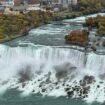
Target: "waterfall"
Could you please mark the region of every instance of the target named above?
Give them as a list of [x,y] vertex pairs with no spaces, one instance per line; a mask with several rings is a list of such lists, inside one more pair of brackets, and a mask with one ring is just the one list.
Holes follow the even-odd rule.
[[[13,73],[16,69],[21,68],[21,66],[25,66],[26,64],[31,65],[35,67],[34,69],[39,70],[42,66],[43,64],[45,68],[41,68],[44,70],[44,69],[51,70],[53,66],[58,64],[65,63],[70,63],[76,67],[78,67],[79,68],[83,66],[84,62],[84,54],[81,52],[80,51],[66,48],[60,48],[45,46],[35,46],[21,47],[11,48],[7,46],[0,46],[0,68],[2,72],[2,69],[6,69],[6,70],[10,68],[11,69],[13,69]],[[3,70],[3,71],[7,72],[4,70]]]
[[97,74],[101,74],[105,73],[105,55],[99,55],[92,53],[93,54],[88,55],[87,64],[86,65],[86,69],[96,72]]
[[[66,48],[61,48],[45,46],[35,46],[21,47],[17,47],[13,48],[6,46],[2,45],[1,47],[0,45],[0,67],[1,71],[6,68],[6,70],[10,68],[9,67],[11,67],[11,69],[15,69],[12,71],[14,71],[22,66],[26,65],[27,64],[31,66],[31,65],[35,67],[34,69],[39,70],[40,70],[40,68],[44,70],[44,69],[51,70],[53,66],[57,65],[58,64],[66,63],[70,63],[76,67],[79,68],[83,68],[84,72],[92,73],[92,72],[96,74],[101,74],[105,73],[105,56],[103,55],[99,55],[92,53],[86,55],[84,52],[81,52],[77,50]],[[42,64],[44,66],[45,68],[42,68]]]
[[[101,101],[103,102],[105,98],[105,94],[104,92],[103,94],[105,82],[99,82],[102,80],[103,81],[105,73],[105,56],[103,55],[98,55],[92,52],[87,54],[78,50],[69,48],[70,47],[61,47],[41,46],[29,45],[26,47],[9,47],[4,45],[0,45],[0,85],[2,90],[0,90],[1,91],[5,90],[9,88],[17,88],[21,91],[23,91],[22,95],[26,95],[33,92],[36,93],[40,93],[44,95],[55,96],[67,96],[68,94],[66,90],[65,92],[65,88],[70,89],[70,87],[74,87],[72,89],[79,87],[78,88],[81,93],[81,89],[84,90],[85,88],[89,88],[91,90],[86,90],[84,91],[88,91],[88,97],[85,97],[85,100],[87,100],[90,102],[96,100],[100,102]],[[84,89],[84,86],[81,86],[81,80],[87,75],[91,76],[85,78],[87,82],[94,82],[94,78],[92,77],[99,78],[96,80],[99,81],[92,84],[88,84]],[[73,97],[79,97],[80,93],[77,92],[77,94],[74,94]],[[103,88],[95,88],[101,83],[101,87]],[[82,94],[81,98],[82,97],[86,96],[86,94]],[[100,94],[100,96],[101,97],[97,97],[97,94]],[[93,92],[94,89],[97,92]],[[101,99],[99,98],[104,97]]]

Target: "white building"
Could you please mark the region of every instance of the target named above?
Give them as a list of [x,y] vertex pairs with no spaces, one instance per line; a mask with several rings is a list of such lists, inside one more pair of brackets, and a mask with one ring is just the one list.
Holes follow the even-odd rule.
[[3,0],[5,1],[2,0],[0,3],[4,6],[13,6],[14,4],[14,0]]
[[64,6],[68,6],[68,4],[77,4],[78,2],[78,0],[58,0],[58,3],[63,5]]

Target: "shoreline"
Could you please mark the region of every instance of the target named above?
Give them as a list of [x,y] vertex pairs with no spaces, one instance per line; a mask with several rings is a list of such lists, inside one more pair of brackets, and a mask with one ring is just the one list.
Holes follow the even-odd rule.
[[27,34],[21,34],[21,33],[17,35],[12,35],[14,36],[7,37],[4,39],[0,39],[0,44],[3,43],[13,40],[20,37],[28,35],[29,31],[34,28],[31,28],[25,32]]
[[54,16],[53,22],[54,21],[61,21],[67,19],[73,19],[84,16],[84,17],[90,15],[92,15],[100,13],[105,13],[105,12],[100,12],[102,11],[98,12],[100,11],[92,13],[83,14],[80,12],[72,12],[68,14],[69,13],[62,13],[64,12],[60,13],[56,13]]
[[13,35],[9,37],[7,37],[4,39],[0,39],[0,44],[7,42],[8,42],[15,39],[20,37],[27,36],[30,30],[34,29],[43,25],[47,23],[39,23],[42,24],[36,27],[31,27],[31,25],[27,31],[24,31],[24,33],[19,32],[21,33],[17,35]]
[[[3,38],[5,39],[0,39],[0,43],[4,43],[15,39],[20,37],[28,35],[29,31],[33,29],[33,27],[31,28],[30,29],[31,25],[29,28],[25,33],[26,34],[19,33],[21,34],[11,36],[9,37]],[[65,18],[58,20],[54,20],[55,17],[57,17],[57,16],[53,17],[53,19],[46,23],[40,23],[40,25],[36,27],[34,28],[36,28],[43,25],[44,24],[48,24],[48,23],[52,24],[54,22],[61,21],[67,19],[73,19],[83,16],[88,16],[86,15],[81,15],[79,16],[78,16],[74,18]],[[93,13],[91,14],[87,14],[90,15],[99,14],[97,13]],[[101,13],[101,12],[100,11],[100,13]],[[82,23],[81,22],[81,24],[82,24]]]

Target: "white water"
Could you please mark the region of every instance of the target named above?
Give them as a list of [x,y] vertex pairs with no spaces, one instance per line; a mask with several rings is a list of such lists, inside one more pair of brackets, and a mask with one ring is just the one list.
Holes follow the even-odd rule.
[[[0,45],[0,91],[1,93],[5,92],[8,88],[16,88],[21,91],[23,91],[22,95],[28,95],[32,93],[41,93],[42,95],[55,96],[67,96],[67,94],[64,90],[65,86],[66,87],[66,83],[73,87],[78,86],[80,86],[79,81],[80,80],[86,75],[93,75],[96,79],[98,81],[90,85],[90,90],[88,94],[88,96],[89,97],[83,98],[89,102],[97,101],[100,102],[104,102],[105,100],[104,86],[105,87],[104,77],[105,69],[105,56],[103,55],[97,55],[93,53],[86,55],[84,53],[77,50],[66,48],[60,48],[45,46],[36,46],[20,47],[12,48],[2,45]],[[18,75],[22,71],[30,76],[30,80],[26,81],[23,83],[18,82],[22,75]],[[61,71],[65,74],[64,75],[62,74],[58,77],[56,74]],[[74,94],[73,97],[79,97],[78,94]],[[98,83],[100,86],[100,88],[96,88]],[[103,80],[103,84],[101,84],[100,85],[100,81],[102,82]],[[43,92],[42,91],[43,89],[47,90]],[[67,71],[67,74],[64,73]],[[74,80],[75,81],[77,82],[75,84]],[[41,87],[38,85],[42,85]],[[63,87],[64,82],[65,84]],[[58,84],[55,83],[58,82]],[[25,86],[22,85],[25,84]],[[102,77],[101,79],[99,78]]]
[[[71,63],[77,67],[81,67],[83,65],[84,59],[84,54],[80,53],[82,52],[72,50],[65,48],[67,49],[59,48],[55,48],[40,46],[41,47],[34,46],[30,46],[22,48],[22,47],[11,48],[6,46],[2,46],[1,44],[0,49],[0,68],[2,73],[0,73],[1,74],[3,74],[0,77],[2,76],[7,78],[8,76],[13,75],[20,69],[21,69],[21,67],[27,66],[29,64],[31,66],[35,66],[34,69],[38,71],[40,70],[41,66],[42,66],[46,67],[41,69],[44,70],[42,69],[51,70],[54,65],[59,64],[66,62],[70,62]],[[7,72],[11,74],[9,74],[5,74],[6,71]],[[11,70],[13,71],[10,72],[10,71]],[[16,69],[18,70],[13,70]],[[9,69],[10,67],[10,69],[9,71]],[[14,73],[12,74],[10,73]]]
[[89,15],[77,17],[78,18],[67,20],[69,19],[63,21],[66,22],[73,22],[71,21],[75,22],[79,22],[84,23],[86,18],[90,17],[94,17],[99,16],[97,15],[104,16],[105,14],[105,13],[98,13],[90,15]]

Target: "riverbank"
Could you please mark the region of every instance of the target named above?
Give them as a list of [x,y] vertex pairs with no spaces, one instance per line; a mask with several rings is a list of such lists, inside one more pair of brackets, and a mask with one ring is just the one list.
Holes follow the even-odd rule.
[[0,30],[0,43],[1,43],[12,40],[13,39],[26,35],[27,35],[30,30],[39,26],[43,24],[45,24],[49,22],[51,19],[52,21],[52,14],[50,12],[36,11],[32,11],[30,12],[25,14],[21,13],[18,15],[13,15],[9,14],[9,15],[2,14],[0,17],[0,25],[1,23]]
[[[54,18],[59,18],[59,16],[57,16],[54,12],[53,14],[49,12],[34,11],[30,11],[32,12],[25,14],[21,13],[20,15],[1,15],[0,20],[0,24],[3,26],[0,26],[0,43],[3,43],[17,38],[20,37],[27,35],[29,31],[30,30],[37,27],[41,26],[43,24],[50,23],[48,22],[53,21],[56,19]],[[73,16],[73,12],[72,14],[72,18],[74,18]],[[60,11],[59,14],[61,14]],[[13,20],[11,19],[14,18]]]
[[[100,51],[97,53],[102,53],[103,49],[104,51],[105,45],[105,20],[104,22],[105,18],[105,14],[97,14],[99,15],[89,16],[85,17],[85,19],[81,17],[82,18],[81,20],[85,22],[81,23],[82,25],[83,23],[83,28],[81,30],[84,28],[84,29],[88,30],[89,34],[87,40],[84,40],[84,38],[85,34],[84,33],[81,37],[81,32],[78,31],[80,30],[73,30],[66,36],[65,37],[65,41],[68,45],[68,42],[71,44],[78,46],[82,46],[85,47],[87,51],[88,50],[92,50],[94,52]],[[84,42],[86,43],[85,46],[84,45],[83,41]],[[74,20],[77,24],[78,22],[75,21],[75,18]]]
[[[65,25],[65,24],[63,24],[64,23],[66,22],[66,24],[68,24],[69,25],[70,24],[71,25],[71,22],[75,22],[75,24],[73,25],[74,28],[74,25],[77,26],[78,22],[76,21],[77,20],[79,19],[80,20],[80,18],[81,18],[81,21],[85,21],[85,18],[88,18],[90,16],[96,17],[96,14],[93,15],[89,15],[85,17],[81,17],[79,18],[78,17],[74,19],[72,19],[67,21],[65,20],[65,21],[61,21],[62,24],[60,24],[58,23],[58,24],[55,24],[54,28],[57,25],[59,26],[59,25]],[[25,31],[25,34],[20,33],[20,34],[14,35],[11,34],[10,37],[7,37],[5,39],[2,40],[1,38],[0,43],[4,43],[4,42],[7,42],[13,40],[13,39],[17,39],[18,37],[20,40],[21,38],[19,38],[19,37],[22,37],[22,36],[28,35],[29,30],[27,32]],[[41,34],[44,34],[43,29],[42,32],[39,30],[36,29],[37,31],[39,31]],[[67,43],[67,45],[70,45],[71,46],[71,45],[74,45],[74,43],[70,44]],[[30,31],[32,29],[35,29],[36,27],[34,28],[34,27],[31,27]],[[38,37],[36,37],[37,39],[35,42],[37,42],[37,40],[39,40]],[[58,35],[58,40],[60,38],[61,35],[60,36]],[[42,26],[42,23],[40,23],[40,25],[39,25],[37,27],[41,25]],[[68,31],[72,30],[69,28]],[[67,35],[66,32],[63,34]],[[46,23],[43,24],[45,24],[50,21],[47,21]],[[62,43],[62,41],[58,43]],[[50,18],[50,20],[53,18]],[[82,23],[81,23],[81,26],[82,26]],[[35,40],[35,39],[32,39],[32,40]],[[46,40],[46,39],[43,39],[43,40]],[[47,40],[49,42],[49,39]],[[57,39],[55,38],[55,40]],[[100,14],[103,15],[103,14]],[[75,30],[75,29],[72,29]],[[55,44],[58,45],[58,44]],[[55,22],[56,23],[56,21]],[[52,22],[52,23],[54,23]],[[80,30],[80,28],[79,29]],[[67,31],[65,30],[65,31]],[[64,41],[63,42],[64,43]],[[63,45],[61,44],[61,45]],[[70,22],[69,21],[70,21]],[[62,22],[63,22],[63,23]],[[58,24],[59,24],[59,25]],[[53,26],[52,27],[53,27]],[[50,30],[49,30],[50,31]],[[46,31],[47,32],[47,31]],[[30,34],[30,33],[29,33]],[[42,37],[42,36],[41,36]],[[64,37],[63,37],[64,38]],[[52,40],[52,39],[51,39]],[[39,42],[38,42],[39,43]],[[66,43],[65,43],[66,44]],[[78,45],[77,46],[78,46]],[[89,49],[90,50],[90,49]]]
[[83,16],[92,15],[100,13],[104,13],[101,11],[89,12],[85,13],[80,11],[73,11],[75,12],[71,11],[73,12],[67,12],[69,11],[65,12],[67,11],[63,12],[58,12],[54,13],[53,20],[55,21],[59,21],[67,19],[72,19]]

